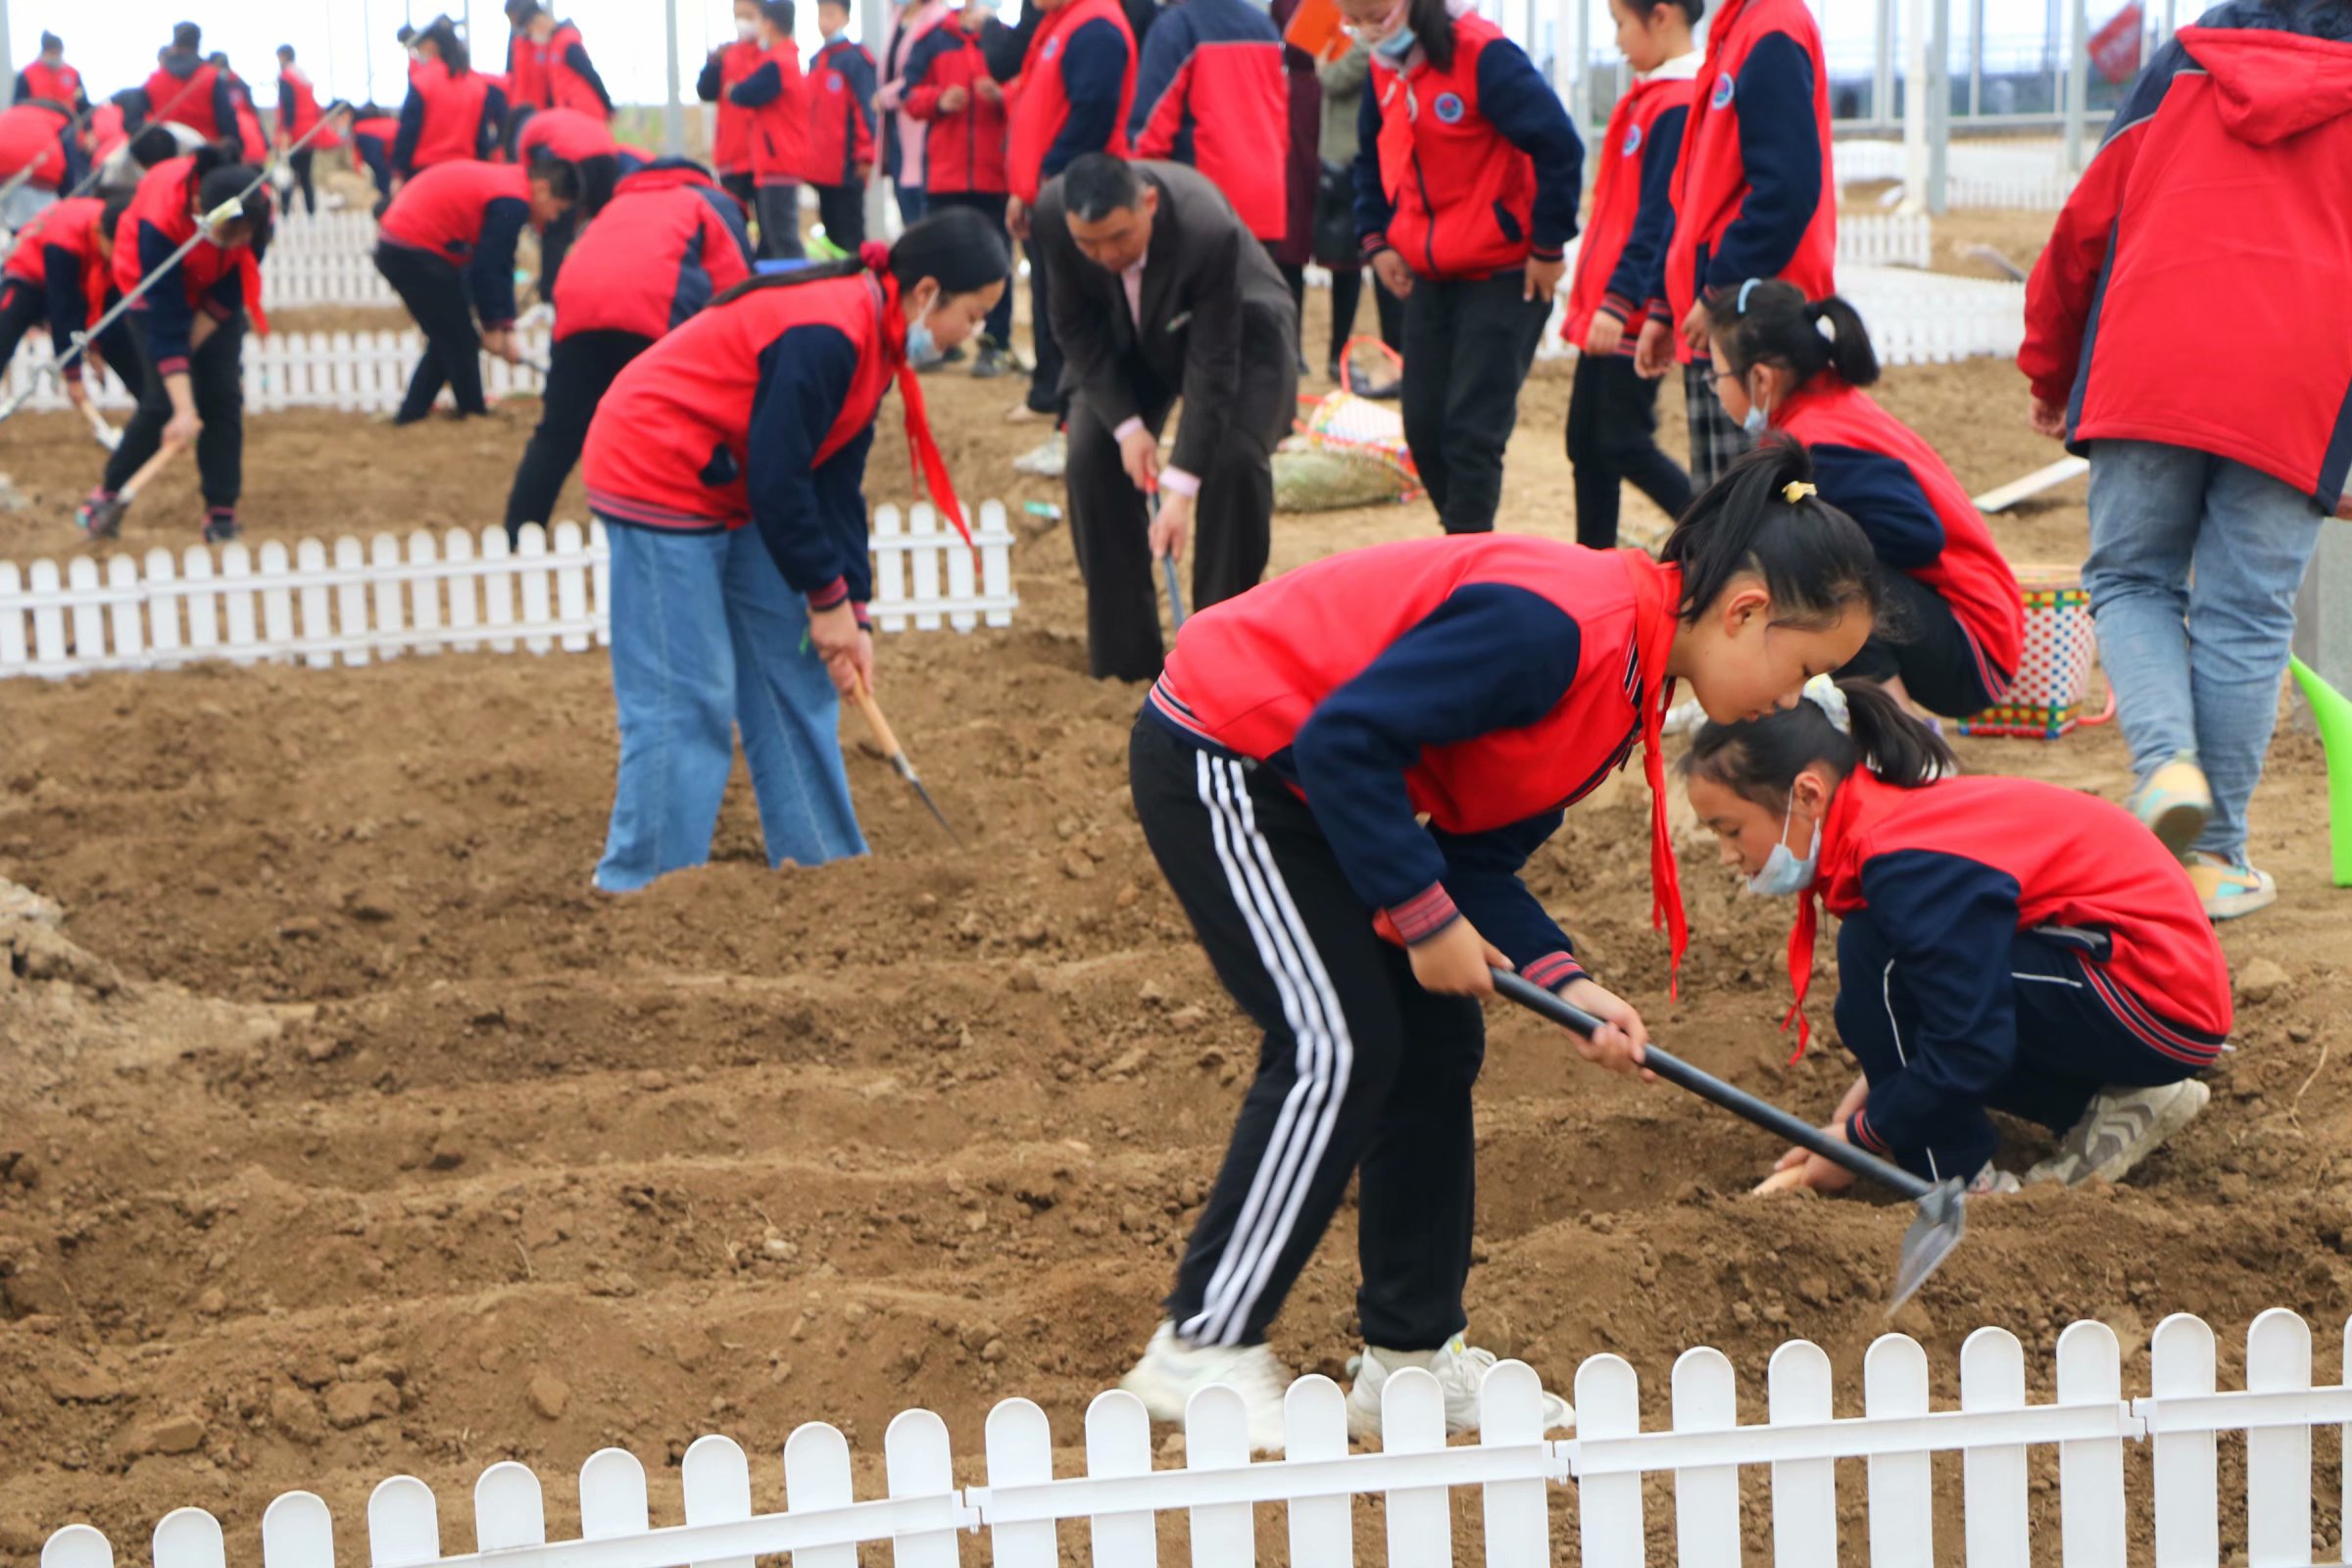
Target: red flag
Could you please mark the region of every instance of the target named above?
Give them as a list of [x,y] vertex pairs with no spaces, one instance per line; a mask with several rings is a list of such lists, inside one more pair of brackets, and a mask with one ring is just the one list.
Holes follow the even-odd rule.
[[2138,0],[2132,0],[2104,24],[2088,40],[2089,61],[2109,83],[2121,84],[2132,77],[2140,68],[2143,12]]

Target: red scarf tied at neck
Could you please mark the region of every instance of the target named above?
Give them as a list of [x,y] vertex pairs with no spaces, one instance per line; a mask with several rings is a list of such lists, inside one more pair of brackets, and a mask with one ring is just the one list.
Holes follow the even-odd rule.
[[929,425],[918,375],[906,351],[906,325],[901,304],[900,282],[890,268],[891,247],[880,240],[867,240],[858,249],[858,260],[878,278],[883,297],[883,327],[885,340],[897,361],[897,385],[902,396],[912,469],[942,513],[954,523],[968,548],[977,550]]

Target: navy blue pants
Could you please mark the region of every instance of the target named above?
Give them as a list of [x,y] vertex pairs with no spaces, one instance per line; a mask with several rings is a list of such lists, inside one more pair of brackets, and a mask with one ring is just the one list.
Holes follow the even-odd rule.
[[[2015,995],[2016,1052],[2005,1076],[1992,1083],[1951,1082],[1943,1112],[1923,1143],[1896,1143],[1892,1155],[1904,1168],[1929,1179],[1971,1178],[1993,1157],[1999,1139],[1985,1111],[1998,1109],[2062,1132],[2080,1118],[2093,1094],[2106,1085],[2161,1085],[2193,1076],[2203,1065],[2159,1052],[2124,1023],[2085,977],[2082,957],[2058,940],[2023,930],[2013,940],[2007,970]],[[1874,1086],[1906,1070],[1938,1074],[1947,1066],[1915,1051],[1923,1031],[1920,1010],[1891,947],[1867,907],[1844,918],[1838,941],[1841,987],[1834,1010],[1838,1033]]]

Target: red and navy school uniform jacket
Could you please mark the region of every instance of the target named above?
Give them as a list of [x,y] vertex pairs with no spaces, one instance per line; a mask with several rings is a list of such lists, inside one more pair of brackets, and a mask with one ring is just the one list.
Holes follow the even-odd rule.
[[811,58],[805,81],[809,121],[805,150],[804,176],[810,184],[833,187],[861,185],[860,167],[870,169],[875,156],[872,97],[876,86],[876,65],[869,53],[852,39],[841,37],[825,42]]
[[1,275],[10,291],[26,288],[43,293],[54,352],[68,380],[81,379],[81,358],[64,363],[75,332],[86,329],[102,312],[110,271],[100,252],[99,229],[105,202],[96,197],[75,197],[57,202],[36,216],[18,235]]
[[516,243],[529,219],[528,175],[521,166],[460,162],[433,166],[406,181],[378,222],[381,243],[433,253],[463,270],[469,299],[484,327],[497,330],[514,320],[514,271]]
[[[1580,247],[1561,338],[1582,349],[1594,316],[1605,312],[1622,323],[1639,323],[1646,305],[1649,280],[1660,261],[1673,224],[1671,187],[1700,56],[1694,52],[1665,63],[1619,98],[1603,135],[1590,220]],[[1635,353],[1639,331],[1627,332],[1617,352],[1627,358]]]
[[1048,14],[1031,38],[1018,76],[1004,88],[1010,104],[1006,165],[1009,193],[1032,207],[1044,182],[1058,175],[1074,159],[1093,151],[1126,157],[1131,149],[1127,129],[1135,95],[1138,52],[1127,17],[1117,0],[1075,0]]
[[452,74],[441,62],[421,61],[410,74],[410,91],[402,107],[391,156],[392,167],[405,177],[431,167],[457,162],[488,159],[497,148],[507,110],[504,94],[482,74],[469,71],[462,76]]
[[[322,116],[312,82],[298,68],[289,67],[282,69],[277,78],[278,88],[277,122],[280,133],[291,142],[309,133]],[[314,148],[331,136],[332,132],[324,132],[311,144]]]
[[[1672,192],[1675,226],[1648,293],[1653,315],[1677,328],[1703,289],[1713,292],[1754,278],[1784,278],[1817,300],[1834,292],[1837,194],[1832,165],[1828,75],[1820,32],[1805,0],[1732,0],[1710,19],[1705,56],[1696,78]],[[1686,364],[1704,356],[1690,347],[1675,332],[1677,354]]]
[[1681,953],[1685,930],[1666,822],[1658,728],[1671,684],[1665,675],[1681,590],[1681,570],[1635,552],[1596,552],[1554,540],[1501,534],[1417,540],[1351,551],[1298,569],[1188,618],[1147,709],[1188,742],[1267,765],[1305,800],[1356,895],[1408,944],[1428,938],[1462,913],[1531,980],[1555,989],[1582,972],[1568,938],[1517,877],[1523,862],[1560,825],[1563,811],[1622,765],[1640,742],[1653,798],[1652,861],[1657,912]]
[[61,102],[37,100],[16,103],[0,113],[0,183],[29,168],[32,172],[25,183],[37,189],[51,191],[68,189],[78,183],[86,171],[83,153],[74,133],[73,113]]
[[[169,51],[158,69],[147,78],[139,122],[130,126],[134,135],[150,119],[185,124],[207,140],[242,139],[229,77],[192,51]],[[259,158],[262,149],[242,149],[240,157]]]
[[752,248],[740,205],[697,166],[680,161],[654,165],[617,182],[612,200],[567,251],[554,293],[556,341],[583,331],[615,331],[657,340],[699,313],[713,297],[751,275]]
[[[1848,1125],[1852,1142],[1885,1154],[1936,1143],[1950,1117],[1974,1110],[2019,1062],[2009,957],[2015,933],[2053,926],[2105,938],[2105,953],[2080,952],[2081,980],[2126,1030],[2160,1055],[2198,1068],[2212,1063],[2232,1024],[2230,987],[2224,955],[2184,869],[2127,810],[2096,797],[2032,779],[1963,775],[1905,790],[1861,768],[1841,782],[1825,817],[1815,889],[1802,897],[1789,956],[1800,1005],[1812,959],[1815,892],[1831,912],[1844,918],[1865,910],[1900,963],[1923,1018],[1901,1072],[1870,1084],[1868,1102]],[[1875,976],[1846,975],[1845,983],[1876,986]]]
[[[2342,503],[2352,466],[2352,333],[2310,330],[2312,302],[2338,296],[2352,265],[2352,232],[2345,227],[2344,174],[2352,161],[2352,22],[2340,8],[2312,4],[2275,7],[2242,0],[2214,9],[2167,42],[2138,79],[2061,214],[2027,287],[2027,332],[2017,360],[2038,397],[2066,409],[2069,448],[2081,456],[2094,440],[2137,440],[2181,446],[2244,464],[2307,493],[2325,516]],[[2219,306],[2227,312],[2233,353],[2205,371],[2185,373],[2178,352],[2181,326]]]
[[584,46],[580,30],[572,22],[561,22],[544,44],[536,47],[531,77],[539,96],[534,101],[536,107],[571,109],[611,119],[613,104]]
[[[925,141],[926,188],[932,194],[1006,193],[1007,119],[1004,99],[986,99],[975,90],[978,82],[991,74],[983,37],[952,22],[929,29],[910,48],[906,68],[903,105],[907,114],[927,126]],[[962,109],[948,113],[938,108],[942,93],[953,86],[963,86],[968,97]]]
[[1183,0],[1152,25],[1142,49],[1128,129],[1136,158],[1174,161],[1195,167],[1222,192],[1252,235],[1263,241],[1281,241],[1288,232],[1289,91],[1281,36],[1263,5],[1248,0]]
[[592,510],[609,522],[699,534],[756,525],[790,587],[819,610],[850,602],[861,610],[872,594],[862,479],[877,410],[905,357],[905,323],[891,319],[880,280],[862,272],[811,282],[754,289],[721,308],[706,310],[655,344],[620,372],[600,404],[583,454],[583,481]]
[[253,244],[229,248],[208,243],[194,245],[175,262],[172,254],[197,232],[195,157],[189,155],[161,162],[144,174],[118,226],[112,263],[112,281],[127,298],[150,278],[160,279],[129,307],[144,314],[148,352],[159,376],[187,371],[195,316],[199,311],[223,323],[260,299],[259,264],[268,240],[268,224],[260,223]]
[[227,76],[240,140],[247,159],[258,162],[268,154],[270,143],[247,83],[231,73]]
[[512,29],[506,64],[506,91],[512,107],[547,108],[549,103],[541,46],[531,40],[525,26]]
[[37,58],[17,74],[14,100],[44,99],[65,104],[76,114],[89,103],[79,72],[68,63],[52,68]]
[[395,117],[383,116],[355,121],[352,127],[352,142],[355,156],[370,172],[380,192],[388,194],[392,186],[391,146],[399,131],[399,122]]
[[610,122],[596,116],[568,109],[549,109],[528,113],[514,133],[514,162],[526,168],[541,151],[560,161],[576,164],[598,157],[617,157],[621,151],[611,129]]
[[799,182],[806,164],[808,132],[808,88],[799,61],[797,43],[785,36],[764,54],[760,67],[728,93],[732,102],[750,111],[750,169],[758,185],[769,186]]
[[712,146],[712,165],[721,175],[750,173],[752,111],[732,101],[729,93],[764,63],[765,53],[755,40],[740,39],[709,54],[696,86],[699,99],[716,105]]
[[1359,105],[1359,150],[1354,170],[1356,223],[1366,256],[1392,248],[1419,277],[1480,278],[1559,258],[1575,234],[1582,190],[1582,145],[1555,92],[1496,25],[1474,13],[1455,18],[1452,69],[1441,72],[1417,45],[1399,67],[1375,50],[1368,86]]
[[1995,701],[2005,694],[2017,670],[2023,648],[2023,603],[2016,577],[1964,486],[1931,445],[1863,392],[1825,368],[1773,411],[1772,424],[1800,440],[1813,455],[1820,499],[1843,511],[1863,528],[1884,566],[1909,574],[1948,604],[1974,652],[1978,675]]
[[128,135],[124,128],[125,113],[120,102],[110,100],[97,106],[88,120],[90,156],[95,163],[103,163],[127,141]]

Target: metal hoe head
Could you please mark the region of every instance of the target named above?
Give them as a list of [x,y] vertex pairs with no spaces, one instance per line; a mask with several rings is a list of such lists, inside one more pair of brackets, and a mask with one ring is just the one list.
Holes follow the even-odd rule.
[[1886,1308],[1889,1318],[1929,1280],[1964,1238],[1966,1184],[1955,1178],[1940,1183],[1917,1200],[1918,1216],[1904,1236],[1894,1288]]
[[892,765],[914,791],[936,820],[959,849],[964,847],[960,836],[945,816],[904,754],[891,758]]

